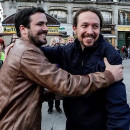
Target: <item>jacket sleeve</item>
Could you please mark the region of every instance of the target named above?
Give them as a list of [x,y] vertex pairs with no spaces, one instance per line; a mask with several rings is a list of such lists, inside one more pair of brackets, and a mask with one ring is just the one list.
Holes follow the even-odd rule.
[[[127,103],[126,92],[125,86],[123,82],[121,81],[120,81],[113,84],[108,88],[107,87],[106,96],[106,106],[108,118],[107,119],[107,130],[129,130],[130,122],[130,109]],[[113,47],[108,47],[105,52],[106,52],[105,58],[106,57],[107,57],[110,64],[121,64],[122,62],[122,60],[120,56],[115,50]]]
[[45,87],[53,92],[60,94],[64,96],[78,96],[95,91],[99,89],[107,86],[114,82],[114,79],[112,75],[109,71],[106,71],[103,73],[98,72],[87,75],[86,76],[72,75],[69,73],[59,68],[57,68],[57,66],[48,62],[47,58],[44,55],[40,50],[40,49],[29,48],[29,49],[25,51],[21,59],[21,70],[28,79],[40,85]]
[[[43,47],[39,48],[44,52],[44,54],[51,63],[55,63],[60,64],[60,60],[61,62],[63,57],[62,55],[64,51],[64,50],[63,46],[55,46],[53,47]],[[60,55],[59,56],[59,54],[60,54]]]

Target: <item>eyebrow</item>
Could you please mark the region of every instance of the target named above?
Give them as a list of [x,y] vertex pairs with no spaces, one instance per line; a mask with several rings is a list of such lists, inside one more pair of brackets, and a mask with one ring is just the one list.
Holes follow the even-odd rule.
[[48,21],[40,21],[36,23],[42,23],[42,24],[46,23],[47,25]]

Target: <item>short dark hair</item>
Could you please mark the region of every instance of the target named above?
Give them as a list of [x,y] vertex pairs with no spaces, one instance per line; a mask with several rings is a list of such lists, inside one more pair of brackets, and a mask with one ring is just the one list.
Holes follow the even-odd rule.
[[20,28],[20,25],[22,25],[28,28],[30,27],[30,16],[38,12],[42,13],[46,13],[45,12],[42,7],[33,7],[29,8],[25,8],[19,11],[15,14],[14,21],[15,26],[17,35],[19,37],[21,37],[19,26]]
[[78,18],[80,14],[84,12],[88,12],[89,11],[94,13],[97,14],[98,18],[99,16],[100,22],[100,27],[102,27],[103,22],[103,18],[101,13],[100,12],[100,11],[93,7],[85,7],[80,9],[76,12],[76,13],[73,19],[73,26],[77,27],[78,22]]

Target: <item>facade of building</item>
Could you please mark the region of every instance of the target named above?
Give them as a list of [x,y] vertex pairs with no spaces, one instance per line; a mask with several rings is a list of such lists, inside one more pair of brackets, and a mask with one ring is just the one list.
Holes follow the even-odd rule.
[[3,9],[0,2],[0,32],[1,34],[3,30],[2,26],[3,16]]
[[104,21],[103,24],[102,33],[106,39],[107,40],[114,46],[119,46],[120,49],[122,45],[126,45],[128,47],[130,44],[130,0],[0,0],[4,11],[4,19],[15,13],[19,10],[23,8],[28,7],[34,6],[36,7],[40,6],[43,7],[47,14],[51,15],[52,16],[57,19],[60,23],[59,32],[63,34],[64,35],[73,35],[72,27],[73,17],[78,9],[79,9],[85,6],[91,6],[95,7],[100,10],[103,16]]

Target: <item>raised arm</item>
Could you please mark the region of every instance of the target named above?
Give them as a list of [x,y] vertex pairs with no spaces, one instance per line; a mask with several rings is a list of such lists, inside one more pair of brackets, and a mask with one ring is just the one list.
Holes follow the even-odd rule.
[[[66,96],[78,96],[95,91],[101,88],[106,87],[113,83],[116,79],[117,82],[117,79],[112,75],[113,71],[109,70],[111,71],[105,70],[107,71],[100,73],[102,72],[93,73],[85,76],[73,75],[59,68],[57,68],[57,66],[48,62],[47,58],[41,54],[43,52],[38,52],[37,50],[29,49],[24,54],[21,61],[21,67],[24,74],[32,80],[40,85],[45,87],[53,92]],[[121,65],[118,65],[119,69],[117,70],[121,69]],[[120,79],[122,78],[121,76]]]

